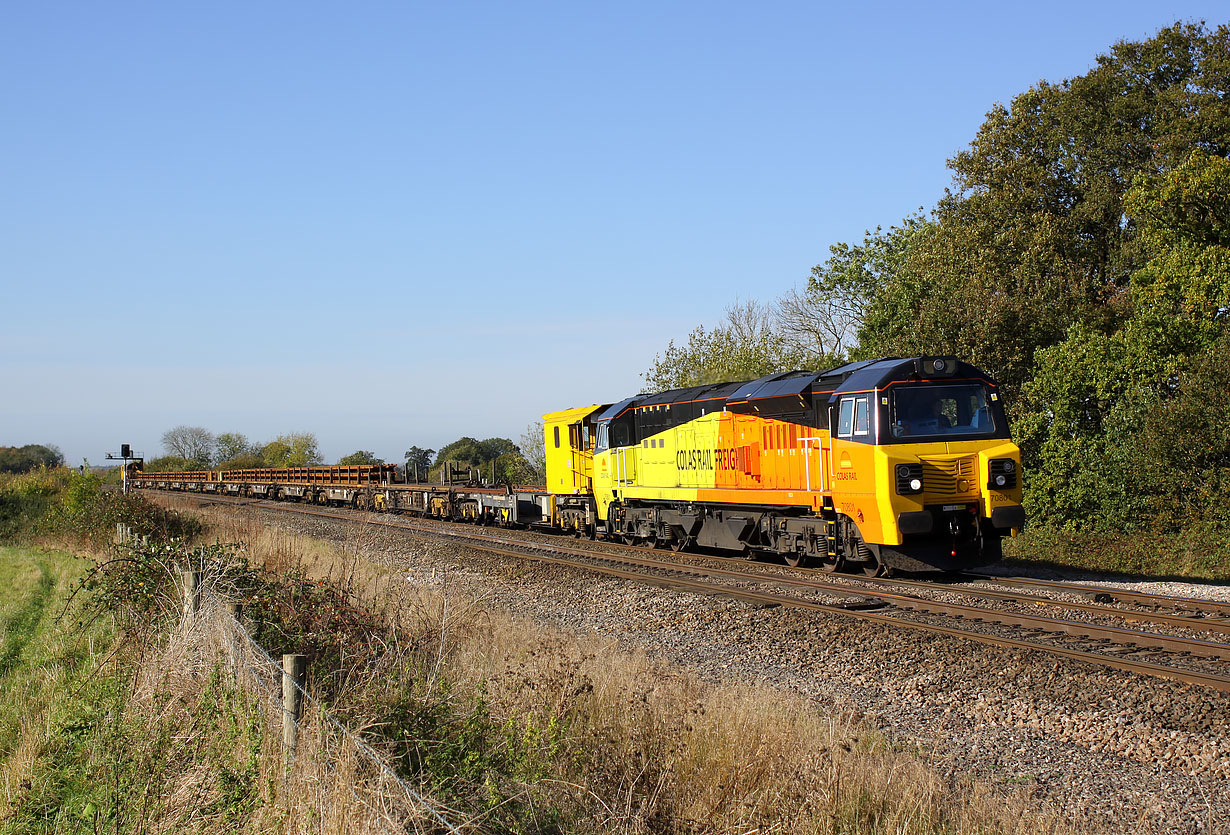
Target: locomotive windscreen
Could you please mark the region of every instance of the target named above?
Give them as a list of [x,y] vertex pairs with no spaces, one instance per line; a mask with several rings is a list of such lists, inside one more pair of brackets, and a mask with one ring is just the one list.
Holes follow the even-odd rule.
[[991,395],[987,386],[980,384],[953,384],[949,385],[896,386],[891,389],[890,415],[891,431],[894,438],[913,438],[964,436],[987,436],[996,433],[996,409],[991,408]]

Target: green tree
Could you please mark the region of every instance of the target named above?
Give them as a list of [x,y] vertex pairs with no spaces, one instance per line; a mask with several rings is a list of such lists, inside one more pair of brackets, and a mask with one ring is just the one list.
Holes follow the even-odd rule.
[[644,376],[646,392],[656,391],[722,382],[752,379],[779,371],[812,366],[816,361],[815,355],[788,339],[778,324],[773,307],[751,301],[736,303],[727,309],[725,323],[710,330],[700,325],[690,333],[685,345],[676,345],[672,339],[663,354],[656,356],[650,369]]
[[410,474],[410,478],[414,478],[416,473],[419,479],[427,477],[435,450],[421,448],[417,446],[413,446],[404,453],[406,465]]
[[214,459],[220,469],[223,462],[231,462],[244,456],[259,455],[260,446],[251,443],[244,434],[232,432],[218,434],[215,440]]
[[811,351],[831,364],[836,365],[853,352],[869,357],[882,355],[880,343],[900,343],[907,340],[913,321],[900,318],[903,300],[915,298],[926,283],[911,271],[910,253],[915,241],[932,230],[932,224],[919,214],[903,219],[901,225],[866,233],[862,244],[839,243],[831,246],[829,259],[813,268],[806,287],[802,294],[788,294],[779,304],[785,310],[784,325],[789,334],[810,334]]
[[64,455],[55,445],[39,445],[31,444],[18,447],[0,447],[0,472],[13,473],[24,473],[42,467],[52,468],[64,465]]
[[1088,74],[1056,84],[1043,82],[991,111],[969,148],[950,161],[957,188],[938,203],[929,232],[911,239],[905,259],[905,281],[889,282],[870,304],[859,340],[863,354],[956,353],[983,366],[1014,392],[1033,374],[1035,352],[1063,341],[1074,324],[1083,322],[1100,331],[1114,330],[1129,312],[1121,302],[1132,275],[1147,262],[1149,254],[1135,219],[1124,213],[1124,193],[1135,177],[1174,169],[1198,146],[1223,157],[1230,146],[1230,114],[1223,104],[1230,70],[1230,30],[1177,24],[1140,43],[1117,43]]
[[[1026,385],[1025,413],[1016,428],[1033,473],[1028,500],[1034,513],[1059,525],[1095,527],[1111,531],[1148,529],[1175,531],[1176,520],[1191,518],[1190,496],[1219,496],[1223,481],[1207,463],[1219,460],[1225,383],[1198,392],[1191,381],[1207,386],[1214,370],[1223,367],[1215,355],[1227,348],[1230,302],[1230,161],[1196,150],[1176,169],[1154,176],[1139,175],[1125,203],[1139,229],[1142,248],[1152,256],[1132,277],[1128,294],[1120,300],[1122,320],[1109,332],[1085,324],[1073,327],[1063,342],[1039,352],[1035,377]],[[1181,485],[1196,477],[1203,486],[1194,493]],[[1193,427],[1202,427],[1203,442],[1189,437]],[[1163,424],[1158,421],[1182,415],[1182,422]]]
[[258,469],[266,466],[264,458],[259,448],[254,451],[246,451],[228,459],[220,461],[215,464],[214,469],[223,470]]
[[[497,437],[481,440],[466,436],[443,447],[437,455],[431,473],[431,479],[436,478],[445,462],[461,469],[472,468],[480,472],[483,477],[490,477],[491,473],[490,465],[502,456],[512,454],[521,455],[518,448],[510,439]],[[500,473],[497,467],[496,478],[500,479]]]
[[363,450],[359,450],[339,459],[338,464],[342,466],[365,465],[385,464],[384,459],[376,457],[371,451]]
[[182,472],[197,469],[196,463],[181,456],[169,455],[147,460],[142,467],[145,472]]
[[287,433],[268,443],[261,449],[261,456],[266,467],[280,468],[309,466],[320,464],[322,460],[315,435],[311,433]]

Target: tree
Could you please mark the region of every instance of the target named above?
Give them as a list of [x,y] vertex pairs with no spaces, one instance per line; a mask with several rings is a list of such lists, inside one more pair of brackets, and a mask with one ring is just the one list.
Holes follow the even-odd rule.
[[879,229],[865,234],[862,244],[839,243],[831,246],[829,259],[812,268],[805,291],[790,291],[777,303],[785,339],[801,348],[836,364],[865,342],[861,352],[868,356],[879,350],[875,342],[880,330],[873,325],[864,332],[869,313],[877,304],[883,306],[896,291],[892,288],[909,284],[909,253],[914,241],[931,229],[931,223],[914,214],[886,231]]
[[500,455],[494,461],[495,481],[502,484],[513,485],[521,485],[533,483],[537,476],[532,466],[520,452],[515,451]]
[[185,459],[191,463],[192,468],[201,469],[207,468],[213,460],[216,440],[212,433],[202,427],[180,425],[165,432],[162,436],[162,444],[168,455]]
[[310,466],[320,464],[322,459],[318,450],[318,441],[313,433],[286,433],[262,447],[261,456],[266,467],[278,468]]
[[432,460],[435,450],[421,448],[417,446],[413,446],[403,454],[411,477],[425,478],[430,470]]
[[32,444],[19,447],[0,447],[0,472],[15,473],[24,473],[40,467],[55,467],[62,466],[64,462],[63,453],[55,445],[39,445]]
[[267,466],[259,448],[255,451],[249,451],[243,452],[233,457],[216,463],[213,469],[224,470],[258,469]]
[[644,375],[646,391],[656,391],[722,382],[751,379],[779,371],[815,365],[815,356],[789,342],[778,328],[773,308],[753,301],[735,303],[727,308],[725,324],[708,331],[701,325],[691,332],[685,345],[677,346],[672,339],[663,354],[656,357],[650,370]]
[[341,458],[338,462],[339,466],[368,465],[376,465],[385,463],[383,459],[375,456],[371,451],[363,450],[359,450]]
[[929,230],[908,243],[902,280],[888,283],[868,307],[859,341],[862,354],[956,353],[985,368],[1007,386],[1009,402],[1033,373],[1035,352],[1062,342],[1077,322],[1102,331],[1115,330],[1129,311],[1123,303],[1131,277],[1150,257],[1136,218],[1124,213],[1124,194],[1137,175],[1151,176],[1174,169],[1197,147],[1223,158],[1230,147],[1230,114],[1224,106],[1230,62],[1230,30],[1223,26],[1211,32],[1198,25],[1174,25],[1141,43],[1117,43],[1088,74],[1055,84],[1043,82],[991,110],[970,147],[950,161],[956,188],[937,204]]
[[443,447],[438,454],[431,474],[433,479],[443,464],[447,462],[459,468],[474,468],[489,476],[488,465],[500,457],[510,453],[520,454],[519,448],[510,440],[505,438],[491,438],[480,441],[467,435]]
[[521,482],[526,483],[532,481],[538,483],[545,483],[545,471],[546,455],[544,425],[540,419],[529,424],[520,439],[520,450],[529,469],[529,473]]
[[1124,203],[1140,231],[1140,245],[1152,257],[1132,275],[1129,291],[1121,300],[1121,317],[1112,329],[1075,325],[1059,345],[1040,351],[1034,377],[1025,387],[1027,409],[1016,427],[1029,465],[1035,470],[1028,499],[1034,512],[1059,525],[1098,527],[1109,531],[1142,530],[1177,532],[1176,525],[1223,501],[1230,483],[1217,469],[1226,458],[1226,386],[1212,381],[1227,366],[1221,356],[1230,345],[1230,161],[1195,150],[1175,169],[1155,176],[1139,174]]
[[248,438],[241,433],[228,432],[217,435],[215,442],[215,462],[220,466],[222,462],[228,462],[241,457],[259,454],[260,446],[249,442]]
[[152,459],[144,463],[143,468],[144,472],[177,472],[190,471],[197,468],[196,462],[191,461],[181,456],[169,455]]

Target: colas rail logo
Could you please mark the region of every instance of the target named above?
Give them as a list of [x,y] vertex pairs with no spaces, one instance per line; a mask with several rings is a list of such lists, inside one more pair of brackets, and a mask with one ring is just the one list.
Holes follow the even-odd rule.
[[744,449],[724,448],[717,449],[679,449],[676,454],[676,462],[678,470],[714,470],[715,460],[718,469],[727,470],[741,469],[743,465],[742,458],[744,454]]

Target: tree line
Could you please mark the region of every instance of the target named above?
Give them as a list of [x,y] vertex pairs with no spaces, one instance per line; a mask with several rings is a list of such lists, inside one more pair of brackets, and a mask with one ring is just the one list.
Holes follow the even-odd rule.
[[[266,443],[252,443],[241,433],[227,432],[216,435],[204,427],[181,425],[164,432],[161,439],[165,454],[144,463],[147,472],[211,469],[244,469],[312,466],[323,464],[316,435],[305,432],[286,433]],[[508,438],[496,437],[480,440],[465,436],[437,450],[413,446],[404,453],[404,462],[411,476],[430,481],[437,480],[446,462],[458,471],[473,470],[498,482],[510,484],[540,484],[545,478],[545,456],[541,421],[528,426],[519,446]],[[358,450],[339,459],[338,465],[385,464],[384,460],[368,450]]]
[[1230,28],[1176,23],[1144,41],[1116,43],[1087,74],[1057,83],[1040,82],[1004,104],[994,105],[968,147],[948,161],[954,183],[933,207],[867,233],[862,241],[834,245],[801,287],[771,301],[738,301],[715,329],[696,328],[682,344],[669,343],[644,376],[648,390],[747,378],[790,368],[826,368],[852,359],[950,353],[979,365],[1000,380],[1028,471],[1026,502],[1033,521],[1059,529],[1230,541],[1230,105]]
[[64,455],[56,445],[46,445],[30,444],[19,447],[0,446],[0,473],[10,473],[19,474],[43,467],[51,468],[64,465]]

